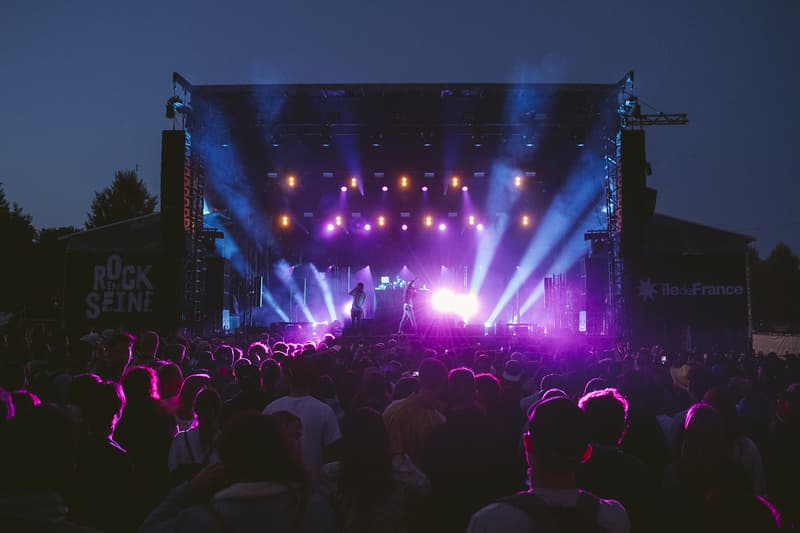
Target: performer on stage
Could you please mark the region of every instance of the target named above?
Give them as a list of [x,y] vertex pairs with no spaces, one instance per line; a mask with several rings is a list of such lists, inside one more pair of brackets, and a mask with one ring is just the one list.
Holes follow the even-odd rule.
[[417,324],[414,311],[414,303],[416,296],[416,289],[414,285],[416,278],[407,284],[405,294],[403,309],[403,314],[398,329],[398,333],[402,333],[404,324],[408,321],[414,329],[415,334],[417,331]]
[[351,325],[356,328],[360,326],[364,313],[364,307],[366,296],[363,283],[359,282],[355,288],[348,293],[353,299],[351,307]]

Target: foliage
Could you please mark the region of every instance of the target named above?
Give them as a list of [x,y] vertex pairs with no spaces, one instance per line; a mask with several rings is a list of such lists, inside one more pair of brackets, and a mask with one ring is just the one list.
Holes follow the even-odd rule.
[[85,224],[86,229],[97,227],[148,214],[153,213],[157,204],[157,197],[149,193],[144,183],[138,178],[138,170],[117,170],[112,184],[99,192],[95,192]]

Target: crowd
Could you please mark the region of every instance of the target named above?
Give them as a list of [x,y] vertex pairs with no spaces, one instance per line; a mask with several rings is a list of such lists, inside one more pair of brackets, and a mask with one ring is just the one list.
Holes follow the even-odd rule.
[[400,335],[376,343],[327,335],[318,342],[292,343],[265,334],[180,338],[147,331],[136,334],[112,330],[71,338],[42,330],[32,334],[3,336],[0,348],[0,531],[137,531],[424,532],[633,531],[763,531],[798,527],[800,515],[800,362],[794,357],[667,353],[656,347],[631,352],[621,347],[605,351],[533,337],[488,344],[423,341]]

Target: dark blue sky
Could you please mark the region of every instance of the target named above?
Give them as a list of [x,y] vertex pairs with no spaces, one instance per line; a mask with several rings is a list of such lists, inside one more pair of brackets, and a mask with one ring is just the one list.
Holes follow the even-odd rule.
[[800,3],[796,0],[681,1],[663,2],[621,1],[403,0],[243,2],[196,1],[183,4],[144,1],[124,8],[99,0],[72,2],[5,0],[0,5],[0,172],[8,197],[33,215],[35,226],[82,225],[93,192],[109,184],[115,170],[139,165],[140,173],[152,191],[159,192],[160,130],[170,125],[163,117],[163,105],[171,90],[171,72],[178,71],[194,83],[461,82],[616,82],[628,69],[636,70],[636,91],[641,99],[666,112],[689,113],[690,125],[649,129],[648,155],[654,171],[649,183],[659,190],[657,211],[757,237],[762,255],[781,240],[800,253],[800,180],[796,164],[800,143],[797,92],[800,85]]

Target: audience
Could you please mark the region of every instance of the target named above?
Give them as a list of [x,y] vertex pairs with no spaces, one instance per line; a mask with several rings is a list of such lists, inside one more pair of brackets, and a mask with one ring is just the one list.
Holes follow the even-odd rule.
[[0,530],[19,531],[263,531],[419,532],[492,531],[768,531],[799,526],[800,367],[795,357],[666,353],[657,346],[629,352],[620,345],[607,351],[575,342],[565,345],[552,337],[488,338],[480,344],[454,338],[420,340],[400,335],[372,343],[327,335],[322,341],[299,343],[263,334],[230,333],[218,337],[174,336],[150,330],[137,335],[111,329],[76,335],[74,342],[38,337],[30,342],[0,342]]

